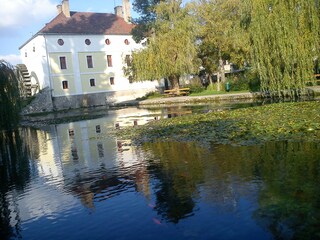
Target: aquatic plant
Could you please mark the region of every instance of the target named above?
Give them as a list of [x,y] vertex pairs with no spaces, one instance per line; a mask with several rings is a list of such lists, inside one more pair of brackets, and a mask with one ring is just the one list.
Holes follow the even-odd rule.
[[299,141],[303,140],[316,141],[320,140],[320,101],[314,101],[312,102],[301,102],[279,103],[249,108],[245,108],[229,111],[218,111],[202,114],[183,116],[170,119],[162,119],[158,121],[154,121],[146,125],[133,128],[127,128],[117,131],[117,135],[123,138],[131,138],[137,143],[160,141],[184,141],[188,142],[193,141],[207,145],[212,143],[233,144],[256,144],[268,141],[282,140]]

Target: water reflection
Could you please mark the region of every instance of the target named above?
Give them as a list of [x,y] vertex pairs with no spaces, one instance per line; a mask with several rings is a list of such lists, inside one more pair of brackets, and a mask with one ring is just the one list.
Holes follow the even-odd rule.
[[25,189],[30,179],[30,169],[27,154],[27,149],[22,140],[19,131],[13,131],[4,131],[0,132],[0,203],[0,239],[5,239],[11,236],[20,237],[20,222],[19,209],[17,205],[17,192]]
[[156,209],[169,221],[177,222],[184,217],[188,217],[198,210],[195,206],[197,202],[202,201],[224,212],[238,212],[243,198],[257,204],[256,209],[245,209],[258,224],[270,232],[276,239],[313,239],[319,235],[320,211],[319,207],[320,199],[319,193],[320,173],[319,175],[320,157],[319,153],[320,147],[319,143],[291,142],[272,142],[259,146],[244,146],[238,147],[227,145],[213,146],[212,150],[207,152],[199,147],[177,143],[166,143],[146,144],[145,148],[149,151],[153,152],[155,156],[159,156],[159,163],[151,173],[160,179],[158,189],[156,193],[157,199]]
[[120,119],[115,115],[103,118],[48,126],[41,129],[24,129],[11,135],[1,142],[1,167],[0,217],[1,239],[15,238],[36,239],[40,236],[46,239],[96,239],[100,238],[123,239],[231,239],[251,239],[257,236],[261,239],[310,239],[319,233],[320,213],[319,208],[320,198],[319,193],[320,147],[319,143],[295,142],[272,142],[256,146],[244,146],[214,145],[209,149],[190,143],[167,142],[163,143],[151,143],[138,147],[132,147],[130,141],[123,141],[111,136],[110,131]]

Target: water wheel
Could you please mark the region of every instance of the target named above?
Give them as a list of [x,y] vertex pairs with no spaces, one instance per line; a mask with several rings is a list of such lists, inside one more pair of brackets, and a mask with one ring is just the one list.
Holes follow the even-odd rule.
[[35,78],[31,78],[30,74],[25,64],[17,64],[16,67],[17,76],[19,80],[19,85],[20,93],[21,97],[26,98],[33,96],[33,95],[39,91],[39,83],[37,79]]

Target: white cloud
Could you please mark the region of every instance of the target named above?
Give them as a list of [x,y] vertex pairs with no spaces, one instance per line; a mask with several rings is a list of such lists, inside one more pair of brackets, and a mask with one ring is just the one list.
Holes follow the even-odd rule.
[[22,63],[22,60],[20,55],[11,54],[9,55],[0,55],[0,60],[4,60],[12,65],[16,65],[17,64]]
[[52,1],[54,0],[0,0],[0,14],[1,18],[0,25],[0,30],[13,28],[17,28],[17,29],[30,26],[35,22],[42,21],[51,17],[56,13],[56,5]]

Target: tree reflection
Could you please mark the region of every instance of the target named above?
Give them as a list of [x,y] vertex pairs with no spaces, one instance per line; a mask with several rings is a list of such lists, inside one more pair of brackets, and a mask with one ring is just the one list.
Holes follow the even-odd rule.
[[24,189],[30,178],[30,171],[26,148],[22,141],[19,130],[14,130],[12,131],[4,131],[0,132],[0,203],[0,239],[6,239],[14,236],[16,237],[20,235],[20,220],[18,208],[16,204],[17,200],[13,189],[18,190]]
[[277,238],[310,239],[318,239],[320,236],[320,197],[319,193],[320,187],[320,145],[317,143],[298,143],[282,142],[274,143],[267,143],[263,149],[264,153],[261,157],[261,167],[267,187],[260,192],[259,199],[260,209],[255,213],[255,217],[259,223],[268,228]]
[[193,144],[169,143],[154,143],[152,144],[146,144],[145,147],[153,152],[154,156],[159,156],[159,162],[156,164],[150,167],[151,174],[155,176],[159,181],[158,186],[156,186],[156,206],[155,208],[161,216],[171,222],[178,223],[180,219],[184,218],[193,214],[194,208],[195,206],[194,197],[197,197],[197,185],[203,181],[203,167],[201,159],[202,153],[201,148],[195,148]]
[[258,204],[258,209],[250,213],[259,225],[273,234],[275,238],[284,239],[313,239],[320,236],[320,197],[319,193],[320,187],[320,144],[307,142],[285,142],[271,142],[263,145],[245,146],[218,145],[213,147],[211,152],[191,144],[181,143],[150,143],[144,145],[144,151],[150,151],[157,162],[150,162],[149,173],[159,181],[156,187],[156,209],[161,216],[169,221],[177,223],[181,219],[189,216],[195,213],[196,202],[199,197],[198,191],[202,193],[200,201],[205,201],[224,211],[235,211],[241,197],[248,199],[252,202]]
[[[267,229],[278,239],[314,239],[314,236],[319,236],[320,212],[320,197],[319,193],[320,173],[320,147],[319,143],[305,142],[292,142],[285,141],[281,142],[270,142],[263,145],[253,146],[243,146],[233,147],[229,145],[223,145],[215,146],[211,158],[213,160],[214,168],[219,170],[214,173],[216,179],[227,179],[230,175],[238,177],[238,195],[247,196],[250,194],[249,189],[240,186],[256,184],[259,187],[257,192],[258,196],[259,209],[255,211],[253,217],[263,228]],[[212,168],[207,165],[206,170]],[[213,179],[206,174],[206,178]],[[224,192],[221,188],[220,195]]]

